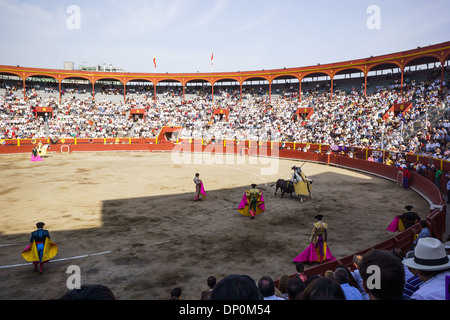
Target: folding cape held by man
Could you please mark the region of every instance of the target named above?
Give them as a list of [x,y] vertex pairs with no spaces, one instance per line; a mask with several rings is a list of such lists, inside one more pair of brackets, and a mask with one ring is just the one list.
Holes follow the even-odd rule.
[[22,256],[26,261],[33,262],[34,267],[34,271],[38,271],[37,267],[39,264],[39,273],[42,274],[43,269],[43,265],[51,259],[55,257],[58,252],[57,246],[50,238],[49,232],[43,229],[45,224],[42,222],[38,222],[36,225],[38,229],[31,233],[30,243],[22,252]]
[[315,216],[316,221],[313,225],[313,229],[312,233],[310,237],[310,245],[301,253],[292,260],[295,262],[305,262],[310,263],[317,262],[322,263],[324,262],[336,260],[332,254],[327,244],[327,229],[328,227],[326,223],[322,221],[323,215],[320,214]]
[[193,180],[195,184],[196,188],[196,192],[194,197],[194,201],[198,201],[202,199],[205,200],[206,198],[206,194],[202,180],[199,177],[199,173],[196,173],[194,178]]
[[242,215],[251,217],[251,219],[254,219],[256,215],[260,214],[265,211],[265,205],[264,200],[263,191],[256,188],[257,186],[256,184],[252,184],[250,190],[246,190],[244,194],[238,207],[238,210]]
[[392,221],[387,228],[388,231],[393,232],[401,232],[411,227],[417,223],[421,220],[419,216],[415,212],[411,211],[414,207],[410,205],[408,205],[404,208],[408,211],[401,215],[397,215]]

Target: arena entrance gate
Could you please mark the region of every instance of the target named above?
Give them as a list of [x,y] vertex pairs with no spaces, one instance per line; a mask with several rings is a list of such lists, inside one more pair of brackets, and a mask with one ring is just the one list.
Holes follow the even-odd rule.
[[306,120],[310,118],[314,112],[314,109],[312,108],[298,108],[294,116],[294,121],[299,121]]
[[220,120],[224,120],[224,118],[227,119],[229,114],[229,109],[215,109],[211,118],[211,120],[212,122],[215,117],[219,116]]
[[145,119],[145,109],[141,109],[143,108],[139,109],[130,109],[129,119],[132,118],[134,119],[132,120]]
[[53,108],[51,107],[35,107],[33,110],[34,113],[36,118],[40,117],[44,118],[45,121],[47,116],[47,118],[53,117]]
[[173,141],[177,141],[178,137],[179,134],[182,128],[183,127],[170,127],[167,126],[163,127],[158,135],[157,140],[158,142]]
[[400,114],[402,114],[403,117],[407,113],[412,106],[412,103],[394,103],[391,108],[387,111],[383,117],[383,121],[384,119],[386,121],[390,116],[392,114],[396,117]]

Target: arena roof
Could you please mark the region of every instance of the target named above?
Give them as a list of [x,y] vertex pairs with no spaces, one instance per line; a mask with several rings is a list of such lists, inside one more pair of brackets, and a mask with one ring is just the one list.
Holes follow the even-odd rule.
[[115,80],[121,82],[125,87],[128,82],[138,80],[151,82],[154,86],[162,82],[178,82],[185,86],[188,82],[209,83],[212,87],[216,82],[229,81],[237,81],[241,86],[245,81],[258,80],[268,81],[270,86],[274,80],[290,78],[298,79],[300,83],[304,78],[328,76],[332,80],[338,74],[362,72],[367,81],[367,76],[370,71],[398,68],[402,71],[402,85],[403,83],[403,72],[405,67],[430,63],[440,63],[442,70],[445,63],[450,57],[450,41],[395,53],[340,62],[301,67],[253,71],[194,73],[144,73],[88,71],[51,69],[0,65],[0,74],[14,75],[22,78],[25,88],[25,80],[34,76],[52,77],[60,84],[65,79],[84,79],[90,81],[93,87],[98,80]]

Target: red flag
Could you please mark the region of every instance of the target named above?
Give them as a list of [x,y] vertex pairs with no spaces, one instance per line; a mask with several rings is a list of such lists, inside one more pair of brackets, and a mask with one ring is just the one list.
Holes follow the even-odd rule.
[[155,69],[156,67],[156,57],[154,55],[153,61]]
[[211,65],[213,65],[213,59],[214,61],[213,54],[212,52],[211,59]]

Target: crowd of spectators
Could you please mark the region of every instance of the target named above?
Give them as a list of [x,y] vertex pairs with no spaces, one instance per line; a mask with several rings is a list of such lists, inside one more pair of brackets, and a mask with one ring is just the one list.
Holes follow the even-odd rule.
[[[309,275],[302,262],[296,264],[296,273],[289,275],[283,275],[276,280],[267,275],[260,278],[256,281],[248,275],[231,274],[217,281],[213,275],[207,278],[208,289],[200,294],[200,300],[445,300],[447,292],[445,277],[450,275],[449,248],[436,238],[428,236],[421,238],[407,254],[397,247],[387,250],[373,249],[362,255],[354,255],[353,266],[338,265],[332,270],[328,270],[322,275]],[[373,269],[374,266],[379,267],[378,271]]]
[[[199,294],[199,300],[273,300],[283,301],[290,300],[440,300],[445,300],[448,293],[445,279],[450,276],[450,264],[448,250],[438,239],[431,237],[422,237],[413,249],[406,254],[398,247],[387,250],[373,249],[362,255],[355,255],[351,267],[342,264],[338,265],[332,270],[328,270],[322,275],[308,275],[302,263],[296,263],[297,272],[291,275],[282,275],[277,281],[267,275],[263,276],[257,281],[248,275],[240,274],[229,274],[218,281],[215,276],[209,276],[206,281],[208,288]],[[116,299],[110,288],[100,285],[96,285],[72,290],[59,299],[85,300]],[[185,288],[178,287],[171,289],[169,300],[181,300]]]
[[[412,80],[401,89],[397,83],[387,86],[375,86],[373,93],[366,96],[360,90],[338,91],[309,91],[300,97],[285,95],[269,100],[267,96],[241,100],[225,90],[220,90],[212,99],[210,95],[200,94],[184,101],[179,98],[159,98],[156,102],[152,96],[145,94],[131,96],[124,101],[113,101],[105,98],[93,100],[90,95],[67,96],[61,103],[55,96],[41,97],[35,89],[29,90],[25,99],[19,97],[17,91],[7,90],[0,98],[0,139],[53,137],[62,138],[106,138],[129,137],[154,138],[163,126],[182,126],[178,138],[201,139],[206,142],[229,139],[238,140],[293,142],[390,150],[450,159],[450,146],[449,123],[447,119],[447,108],[450,98],[447,84],[437,80],[416,82]],[[36,118],[33,109],[40,106],[53,107],[53,115],[48,118],[47,129],[44,118]],[[388,111],[394,103],[411,103],[412,107],[405,113],[394,114]],[[145,109],[145,117],[135,117],[129,114],[133,108]],[[309,118],[296,111],[312,107],[314,111]],[[229,110],[228,116],[213,114],[216,108]],[[430,123],[431,115],[440,122]]]

